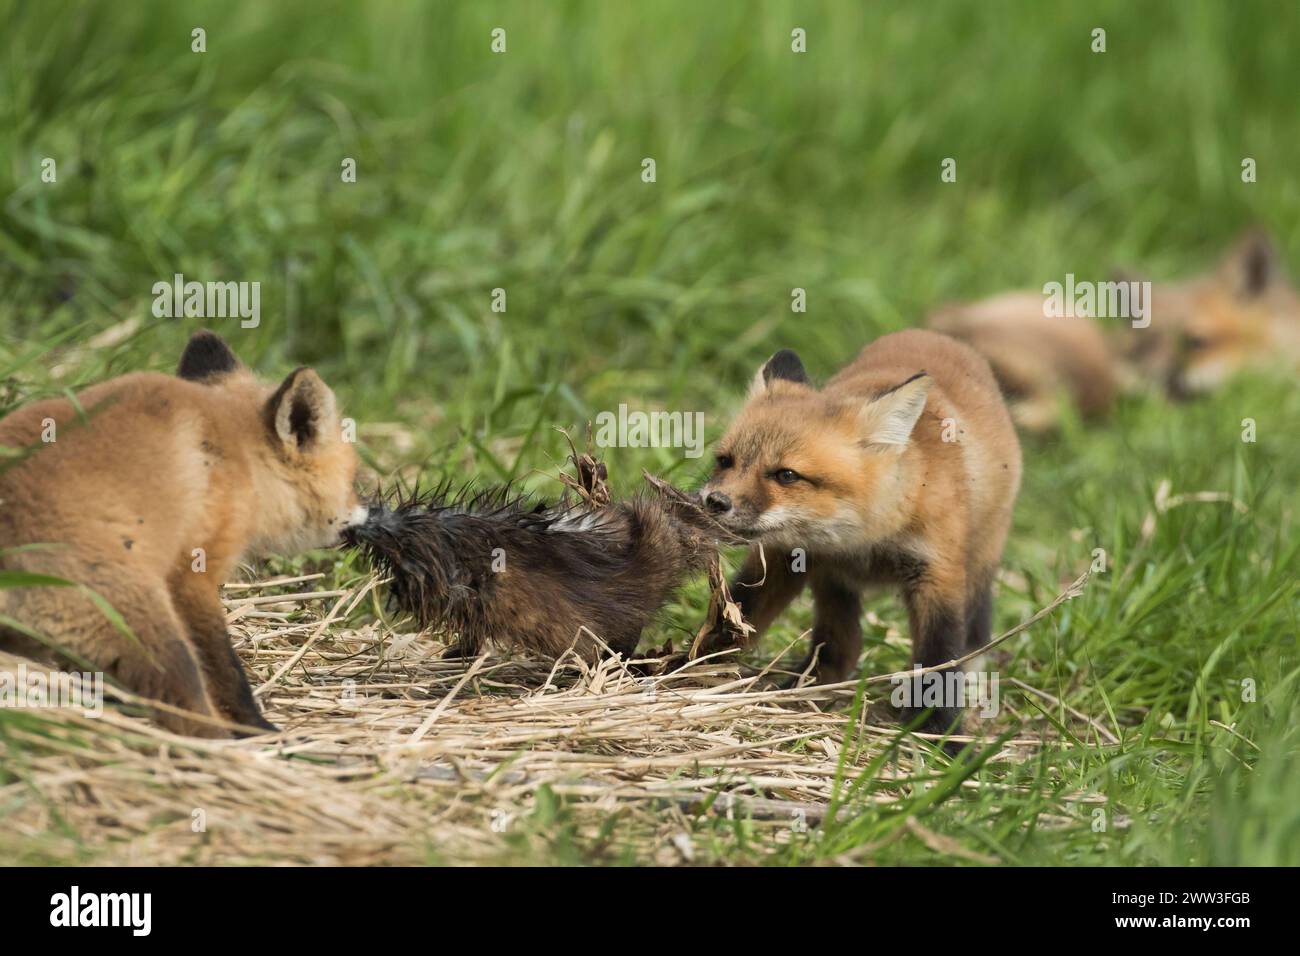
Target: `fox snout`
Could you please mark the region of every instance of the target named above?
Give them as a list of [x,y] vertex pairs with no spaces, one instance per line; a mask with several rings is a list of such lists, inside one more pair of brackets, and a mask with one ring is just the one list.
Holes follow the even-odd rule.
[[338,543],[346,538],[348,532],[366,523],[371,517],[375,505],[364,499],[354,498],[343,510],[331,524],[336,530],[338,537],[334,544]]
[[710,491],[704,497],[704,504],[707,511],[715,516],[724,514],[732,510],[732,502],[729,496],[720,491]]
[[736,496],[719,488],[706,485],[701,491],[701,500],[705,510],[722,526],[739,537],[752,540],[758,536],[761,530],[763,509],[759,507],[745,495]]
[[367,522],[371,517],[377,505],[363,500],[359,500],[351,508],[350,512],[341,529],[345,532],[350,529],[357,527]]
[[381,498],[360,499],[354,520],[342,529],[342,544],[351,547],[356,547],[370,540],[376,532],[387,527],[387,519],[393,514]]

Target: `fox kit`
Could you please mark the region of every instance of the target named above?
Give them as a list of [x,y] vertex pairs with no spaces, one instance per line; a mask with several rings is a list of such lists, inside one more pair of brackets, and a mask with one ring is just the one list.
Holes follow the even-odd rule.
[[[87,389],[74,402],[61,398],[35,402],[0,419],[0,446],[25,450],[13,465],[0,469],[0,567],[54,576],[81,586],[0,589],[0,615],[17,626],[0,630],[0,647],[37,656],[91,663],[134,692],[209,719],[191,719],[159,709],[158,720],[176,731],[203,736],[228,736],[226,723],[275,730],[260,713],[229,639],[218,590],[242,556],[331,545],[367,513],[352,489],[357,455],[342,436],[333,394],[311,368],[298,368],[276,388],[261,385],[216,334],[199,331],[190,339],[175,377],[157,373],[132,373]],[[82,590],[94,591],[118,611],[135,637],[124,635]]]
[[1048,317],[1043,313],[1044,296],[1032,291],[1006,293],[981,301],[948,305],[930,314],[928,326],[965,341],[988,360],[1019,425],[1031,431],[1046,431],[1057,425],[1059,397],[1066,396],[1084,417],[1099,417],[1108,411],[1120,393],[1146,382],[1155,382],[1170,398],[1179,399],[1213,391],[1239,370],[1279,364],[1293,371],[1300,365],[1300,298],[1287,278],[1274,245],[1262,230],[1251,230],[1236,242],[1209,274],[1182,282],[1152,284],[1147,327],[1135,327],[1123,319],[1103,328],[1103,321],[1083,316]]
[[1109,342],[1093,319],[1083,315],[1052,317],[1044,314],[1044,297],[1035,291],[1009,292],[980,301],[947,306],[933,313],[927,323],[931,329],[959,338],[988,360],[1016,423],[1029,431],[1047,431],[1057,424],[1061,396],[1072,402],[1083,417],[1094,418],[1107,414],[1120,392],[1124,374]]
[[[776,353],[758,372],[744,406],[717,446],[716,468],[702,491],[705,506],[725,528],[755,543],[732,587],[733,595],[760,635],[808,583],[814,599],[814,623],[809,660],[820,683],[855,678],[862,644],[861,593],[869,584],[899,584],[908,613],[914,666],[941,665],[987,642],[991,625],[991,587],[1007,535],[1021,474],[1021,455],[1016,433],[987,363],[969,347],[932,331],[909,330],[880,337],[821,389],[813,388],[797,355],[787,350]],[[926,729],[946,732],[961,716],[956,707],[940,707],[931,716]]]
[[1289,280],[1276,247],[1265,232],[1253,229],[1237,241],[1210,273],[1179,283],[1153,285],[1151,327],[1126,331],[1120,344],[1126,360],[1147,378],[1161,382],[1170,398],[1181,399],[1215,391],[1238,371],[1278,367],[1293,374],[1300,368],[1300,298]]

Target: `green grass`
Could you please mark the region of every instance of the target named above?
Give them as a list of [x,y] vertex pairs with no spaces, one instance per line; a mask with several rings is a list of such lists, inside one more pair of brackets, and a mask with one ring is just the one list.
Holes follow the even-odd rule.
[[[824,378],[877,333],[914,324],[931,304],[1132,264],[1164,279],[1202,270],[1243,225],[1265,223],[1300,269],[1300,129],[1295,122],[1297,8],[1269,3],[1115,2],[1059,8],[1031,2],[963,4],[437,3],[117,4],[0,2],[0,413],[21,401],[141,367],[170,369],[197,320],[154,320],[151,285],[178,272],[195,279],[262,281],[262,326],[211,320],[249,363],[271,375],[313,363],[361,424],[367,456],[384,470],[496,481],[551,467],[564,450],[551,425],[574,427],[617,405],[705,411],[709,440],[718,436],[756,365],[778,347],[797,347],[813,375]],[[1300,399],[1292,381],[1240,380],[1213,400],[1173,407],[1155,399],[1128,401],[1112,423],[1026,443],[1024,484],[1005,564],[1022,585],[1002,587],[996,623],[1007,627],[1046,602],[1103,547],[1111,567],[1061,613],[1010,644],[999,669],[1099,719],[1123,743],[1054,748],[997,779],[1033,789],[919,790],[901,807],[971,851],[1015,864],[1300,864],[1296,498]],[[867,780],[830,824],[776,855],[791,862],[827,859],[894,833],[906,815],[870,804]],[[671,450],[622,449],[608,455],[616,486],[629,490],[644,467],[689,484],[704,467]],[[1228,491],[1249,509],[1200,502],[1171,509],[1142,544],[1141,525],[1164,478],[1175,492]],[[742,825],[699,820],[721,859],[749,859]],[[868,627],[870,671],[904,665],[905,652]],[[693,628],[704,607],[697,587],[671,608],[664,630]],[[131,318],[140,327],[113,349],[75,353],[86,339]],[[943,861],[910,838],[882,844],[884,862]],[[805,602],[774,631],[772,647],[794,638],[811,617]],[[542,858],[570,862],[606,857],[561,839]],[[397,422],[415,442],[399,452],[370,425]],[[808,54],[789,52],[793,26],[808,30]],[[870,605],[889,624],[904,620],[887,598]],[[807,289],[808,314],[790,312],[791,288]],[[509,52],[492,55],[489,32],[505,27]],[[1090,53],[1090,30],[1106,27],[1108,52]],[[189,52],[194,26],[207,29],[207,54]],[[958,182],[939,182],[943,158],[958,159]],[[40,182],[42,158],[56,158],[58,183]],[[357,159],[358,182],[340,182],[342,158]],[[1255,158],[1260,181],[1243,185],[1239,164]],[[1259,442],[1240,441],[1244,417],[1257,419]],[[642,158],[657,160],[657,183],[640,181]],[[564,808],[546,803],[543,829],[564,818]],[[504,315],[489,308],[496,287],[509,296]],[[1094,830],[1093,806],[1105,807],[1107,828]],[[1016,709],[1035,712],[1025,697],[1005,690]]]

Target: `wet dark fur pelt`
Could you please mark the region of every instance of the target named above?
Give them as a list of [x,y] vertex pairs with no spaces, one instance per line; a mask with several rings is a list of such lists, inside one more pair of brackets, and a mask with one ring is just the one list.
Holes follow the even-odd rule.
[[718,542],[718,530],[690,496],[656,482],[658,492],[604,505],[567,495],[553,504],[501,490],[453,493],[446,487],[373,506],[367,523],[349,532],[348,543],[363,550],[377,569],[391,577],[390,592],[397,606],[413,615],[420,627],[443,629],[459,656],[477,655],[488,645],[556,658],[571,647],[589,662],[602,654],[601,640],[611,650],[630,657],[647,625],[685,578],[704,569]]

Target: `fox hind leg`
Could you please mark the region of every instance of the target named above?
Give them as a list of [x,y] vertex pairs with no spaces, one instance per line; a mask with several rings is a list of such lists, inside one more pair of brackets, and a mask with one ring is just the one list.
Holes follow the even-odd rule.
[[964,653],[970,653],[984,647],[992,639],[992,586],[987,584],[978,588],[968,603],[967,610],[966,640]]
[[[971,616],[967,612],[964,602],[950,599],[931,579],[924,577],[905,591],[913,647],[912,652],[913,667],[933,667],[961,657],[968,645]],[[926,674],[921,685],[927,689],[933,686],[942,687],[941,702],[936,706],[928,706],[912,701],[904,720],[911,722],[928,711],[924,723],[918,728],[921,732],[938,734],[960,732],[964,711],[961,701],[950,699],[951,680],[948,675],[960,669],[951,668]]]
[[[9,607],[15,620],[49,640],[53,648],[47,648],[38,656],[74,670],[99,669],[135,695],[155,700],[196,716],[155,708],[153,716],[161,726],[178,733],[206,737],[227,737],[230,733],[218,723],[222,717],[210,705],[204,675],[194,648],[181,637],[185,632],[165,591],[85,567],[54,572],[65,579],[81,582],[92,588],[123,616],[132,635],[123,634],[85,594],[68,587],[43,587],[9,591]],[[14,649],[28,653],[32,642],[26,638],[26,646]]]

